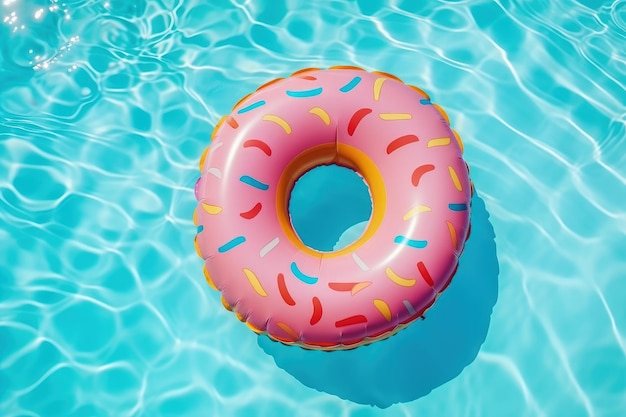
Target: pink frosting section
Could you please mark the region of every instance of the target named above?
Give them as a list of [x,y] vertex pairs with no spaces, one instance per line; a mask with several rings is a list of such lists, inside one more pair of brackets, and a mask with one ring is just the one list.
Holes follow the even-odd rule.
[[[257,91],[237,106],[228,120],[219,127],[202,168],[202,177],[196,188],[198,222],[202,229],[198,236],[198,245],[210,276],[228,304],[253,326],[278,339],[312,346],[350,344],[368,337],[377,337],[421,316],[448,282],[455,270],[469,227],[471,188],[465,163],[455,136],[439,111],[422,95],[397,80],[365,71],[343,70],[316,70],[298,74]],[[299,154],[317,145],[335,143],[347,144],[362,151],[375,163],[383,179],[386,193],[386,206],[382,223],[373,236],[354,251],[341,256],[314,256],[298,249],[287,237],[280,226],[276,205],[277,185],[285,167]],[[411,208],[418,214],[405,218]]]

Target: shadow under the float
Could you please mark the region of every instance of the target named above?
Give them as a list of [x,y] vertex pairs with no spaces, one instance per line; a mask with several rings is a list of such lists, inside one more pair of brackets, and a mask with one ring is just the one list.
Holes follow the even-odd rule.
[[472,233],[466,244],[457,272],[450,285],[426,315],[426,319],[412,324],[389,339],[347,351],[324,352],[306,350],[277,343],[266,337],[259,337],[259,344],[264,351],[273,357],[277,365],[307,386],[355,402],[385,408],[395,403],[411,401],[426,395],[434,389],[453,379],[475,359],[487,334],[492,310],[497,300],[499,267],[497,257],[494,232],[483,200],[475,193],[472,202]]

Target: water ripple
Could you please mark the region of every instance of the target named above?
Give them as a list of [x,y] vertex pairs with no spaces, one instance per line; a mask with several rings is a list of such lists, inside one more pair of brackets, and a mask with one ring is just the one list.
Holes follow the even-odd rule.
[[[623,304],[626,237],[626,157],[623,149],[626,121],[626,1],[596,2],[485,0],[312,2],[278,1],[4,0],[0,6],[0,341],[0,407],[5,415],[161,415],[306,416],[453,415],[588,415],[611,417],[626,408],[626,311]],[[258,338],[220,307],[219,295],[207,289],[193,247],[193,190],[199,157],[216,122],[242,97],[260,84],[303,67],[349,64],[390,72],[428,91],[446,110],[465,143],[465,155],[495,231],[500,272],[498,297],[486,339],[476,359],[458,376],[419,400],[380,409],[347,401],[307,387],[279,368],[257,343]]]

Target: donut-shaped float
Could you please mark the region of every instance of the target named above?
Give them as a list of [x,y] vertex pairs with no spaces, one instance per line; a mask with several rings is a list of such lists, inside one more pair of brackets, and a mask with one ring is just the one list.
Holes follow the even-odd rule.
[[[212,142],[200,159],[201,176],[195,188],[198,205],[193,217],[198,229],[194,247],[204,262],[204,275],[210,286],[221,292],[223,305],[257,333],[263,333],[280,342],[313,349],[331,350],[353,348],[391,335],[423,315],[445,289],[454,275],[470,226],[470,205],[473,188],[462,154],[463,145],[457,133],[450,128],[447,115],[419,88],[407,85],[390,74],[366,71],[355,67],[333,67],[329,69],[303,69],[287,78],[273,80],[236,103],[231,114],[220,119],[212,134]],[[330,164],[348,167],[360,174],[370,188],[373,212],[363,236],[348,246],[335,252],[321,252],[305,246],[291,225],[288,209],[290,193],[297,179],[314,167]]]

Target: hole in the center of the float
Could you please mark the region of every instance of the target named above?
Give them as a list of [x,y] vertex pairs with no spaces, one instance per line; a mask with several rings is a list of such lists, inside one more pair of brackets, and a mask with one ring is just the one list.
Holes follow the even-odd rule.
[[369,188],[363,177],[353,170],[336,164],[317,166],[304,174],[296,181],[291,193],[288,207],[291,223],[299,239],[307,246],[312,249],[323,252],[329,252],[341,250],[359,239],[366,229],[372,214],[372,201]]

